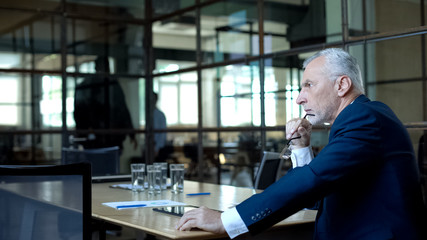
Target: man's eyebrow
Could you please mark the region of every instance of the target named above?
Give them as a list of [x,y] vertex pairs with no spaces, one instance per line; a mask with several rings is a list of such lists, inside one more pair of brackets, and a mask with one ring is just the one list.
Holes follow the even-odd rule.
[[301,88],[302,87],[306,84],[312,82],[310,79],[305,79],[303,80],[302,80],[300,84],[301,84]]

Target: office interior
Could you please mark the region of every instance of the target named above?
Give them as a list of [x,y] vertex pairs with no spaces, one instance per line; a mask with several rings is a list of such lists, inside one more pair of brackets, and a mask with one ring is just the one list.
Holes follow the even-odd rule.
[[[280,152],[286,143],[284,132],[286,121],[305,115],[303,109],[295,103],[302,76],[302,61],[314,53],[328,47],[344,48],[357,58],[362,69],[366,93],[370,99],[384,102],[390,106],[408,129],[416,153],[427,126],[426,13],[425,1],[407,0],[214,0],[136,0],[120,1],[98,0],[17,0],[0,1],[0,164],[29,165],[61,165],[62,148],[81,148],[82,142],[95,138],[126,136],[120,156],[120,174],[130,174],[129,163],[163,161],[186,164],[186,179],[230,185],[251,187],[253,177],[264,151]],[[123,106],[113,107],[114,101],[104,102],[111,115],[121,115],[116,110],[128,107],[132,126],[126,127],[113,127],[110,118],[103,127],[76,129],[75,113],[75,90],[86,78],[109,79],[96,86],[107,94],[113,83],[112,79],[117,80],[125,98]],[[311,144],[317,153],[327,144],[330,125],[314,126]],[[157,107],[166,116],[166,128],[157,128],[154,118],[154,92],[158,95]],[[100,56],[109,67],[97,72],[94,65]],[[166,136],[165,145],[156,150],[156,138],[159,134]]]

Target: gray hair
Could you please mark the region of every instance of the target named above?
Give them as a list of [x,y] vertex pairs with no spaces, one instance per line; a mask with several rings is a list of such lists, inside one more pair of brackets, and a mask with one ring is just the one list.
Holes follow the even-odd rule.
[[325,59],[325,69],[328,74],[331,81],[335,81],[337,77],[344,75],[348,76],[351,80],[356,91],[364,94],[365,90],[364,89],[361,71],[356,59],[344,50],[337,48],[327,48],[306,59],[303,64],[304,70],[308,64],[315,59],[324,55]]

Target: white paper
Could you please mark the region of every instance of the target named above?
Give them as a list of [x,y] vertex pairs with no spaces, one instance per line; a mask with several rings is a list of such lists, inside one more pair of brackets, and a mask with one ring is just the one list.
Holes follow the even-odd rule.
[[181,202],[177,202],[169,200],[153,200],[151,201],[134,201],[114,202],[110,202],[102,203],[103,205],[114,208],[119,210],[124,209],[136,208],[141,207],[154,207],[175,206],[180,206],[189,205]]
[[[132,190],[132,184],[117,184],[115,185],[111,185],[112,188],[120,188],[125,189]],[[142,189],[142,186],[141,187]]]
[[[123,189],[132,190],[132,184],[116,184],[114,185],[109,186],[113,188],[118,188]],[[148,184],[149,183],[145,182],[145,188],[148,188]],[[167,188],[170,188],[171,184],[169,183],[167,183]],[[142,188],[142,186],[137,186],[137,188]]]

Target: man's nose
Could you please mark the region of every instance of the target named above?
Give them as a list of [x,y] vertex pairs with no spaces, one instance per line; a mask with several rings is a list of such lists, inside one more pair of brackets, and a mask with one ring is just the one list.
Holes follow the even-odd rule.
[[302,92],[301,91],[296,100],[296,102],[299,106],[300,105],[306,102],[305,97],[304,97]]

